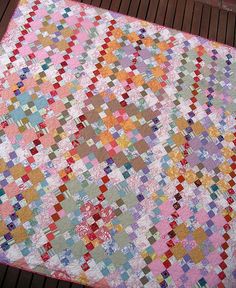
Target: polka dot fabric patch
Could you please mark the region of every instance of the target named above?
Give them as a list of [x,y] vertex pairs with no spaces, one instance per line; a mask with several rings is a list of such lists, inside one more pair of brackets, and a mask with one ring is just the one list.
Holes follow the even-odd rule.
[[0,262],[49,276],[100,288],[144,288],[236,287],[236,223],[235,219],[236,183],[236,50],[208,40],[73,1],[59,0],[20,1],[0,46]]

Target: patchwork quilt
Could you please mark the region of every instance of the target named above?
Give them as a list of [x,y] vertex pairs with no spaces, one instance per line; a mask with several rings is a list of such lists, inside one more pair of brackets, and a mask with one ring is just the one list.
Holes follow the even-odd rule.
[[69,0],[21,0],[0,46],[0,262],[45,275],[100,288],[208,287],[229,288],[236,287],[236,223],[235,219],[236,159],[236,50],[232,48],[191,35]]

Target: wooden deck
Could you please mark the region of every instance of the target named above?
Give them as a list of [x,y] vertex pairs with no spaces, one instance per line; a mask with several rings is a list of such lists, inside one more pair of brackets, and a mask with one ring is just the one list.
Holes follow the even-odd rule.
[[[193,0],[82,0],[78,1],[89,4],[142,19],[162,25],[191,33],[232,46],[236,47],[236,13],[224,10],[217,7],[213,7]],[[84,286],[56,280],[5,266],[0,264],[0,287],[7,288],[11,288],[15,287],[20,288],[80,288]],[[10,18],[16,6],[18,1],[14,0],[0,0],[0,38],[4,33]]]
[[83,288],[86,286],[71,283],[50,278],[28,272],[14,268],[0,264],[0,287],[3,288]]

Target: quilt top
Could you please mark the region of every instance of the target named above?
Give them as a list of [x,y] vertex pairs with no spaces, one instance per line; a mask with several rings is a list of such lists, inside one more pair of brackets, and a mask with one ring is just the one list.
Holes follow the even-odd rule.
[[77,282],[94,287],[138,288],[169,287],[236,287],[236,223],[235,219],[236,159],[236,50],[198,37],[68,0],[21,0],[0,46],[0,262],[61,279]]

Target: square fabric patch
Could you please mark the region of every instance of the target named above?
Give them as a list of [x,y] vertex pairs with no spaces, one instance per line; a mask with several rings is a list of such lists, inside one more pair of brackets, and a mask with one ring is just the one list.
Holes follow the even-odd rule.
[[236,287],[236,223],[235,219],[236,177],[236,49],[184,33],[69,0],[21,0],[0,46],[0,262],[49,276],[100,288],[144,288]]

